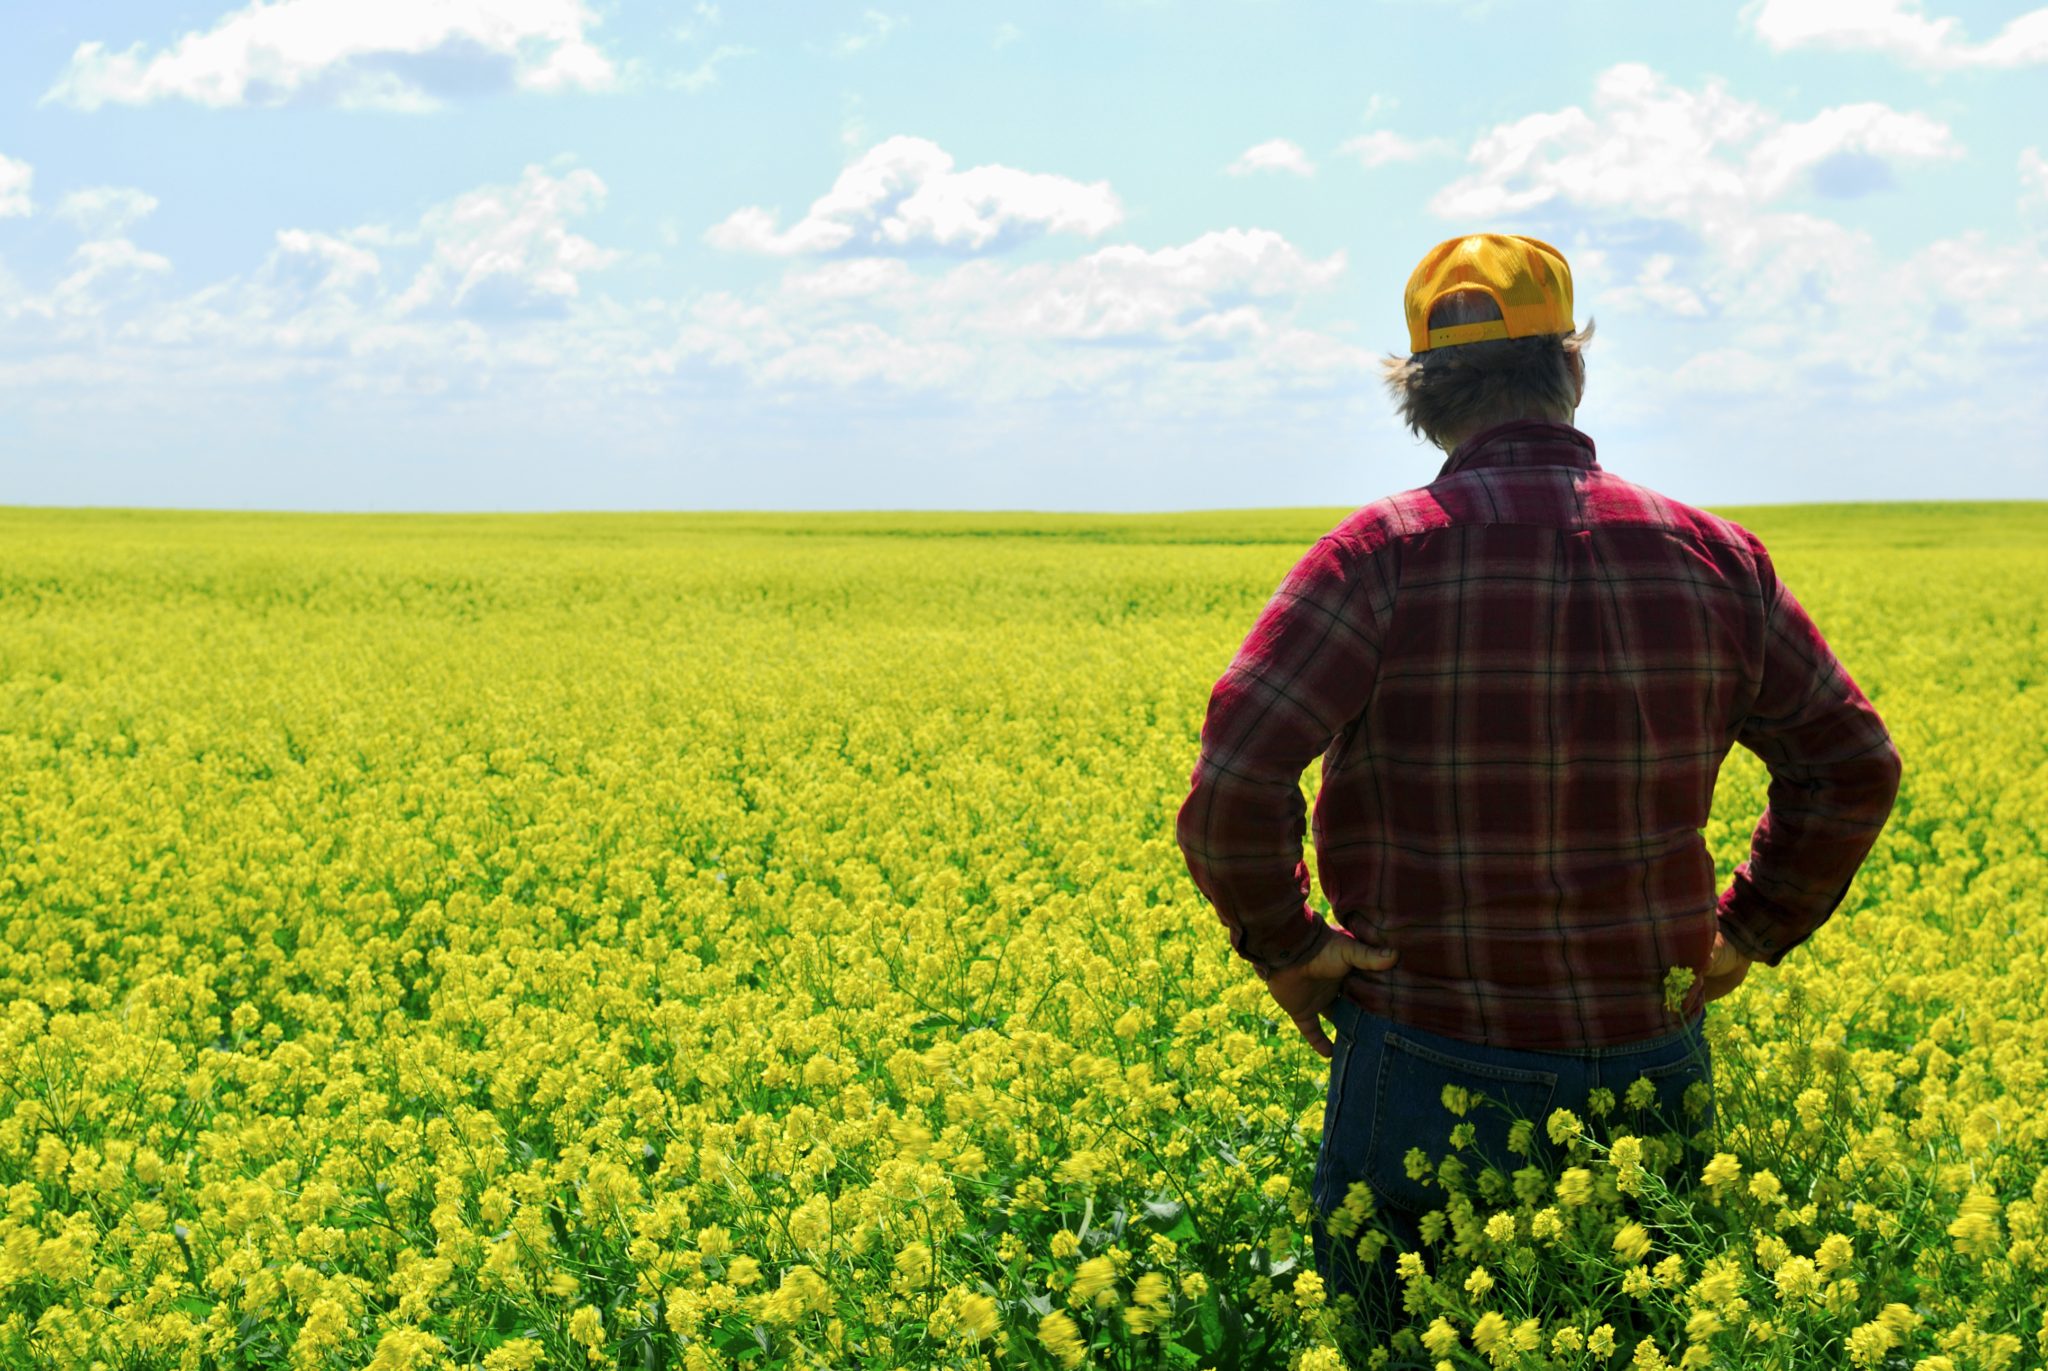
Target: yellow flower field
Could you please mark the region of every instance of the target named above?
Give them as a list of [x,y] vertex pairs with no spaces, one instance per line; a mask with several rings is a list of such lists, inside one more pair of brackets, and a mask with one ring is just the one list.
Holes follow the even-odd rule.
[[[1284,571],[1342,509],[1163,516],[943,515],[303,516],[0,510],[0,1367],[245,1368],[1366,1367],[1389,1358],[1353,1343],[1311,1265],[1306,1217],[1328,1071],[1230,951],[1172,841],[1208,690]],[[1592,1115],[1534,1120],[1565,1164],[1489,1176],[1458,1162],[1446,1108],[1436,1242],[1406,1263],[1409,1321],[1389,1364],[1482,1367],[2030,1368],[2048,1352],[2048,506],[1740,509],[1892,728],[1906,765],[1899,807],[1841,911],[1810,943],[1708,1008],[1721,1124],[1695,1188],[1673,1193],[1675,1139],[1618,1135]],[[1762,804],[1762,768],[1739,751],[1726,768],[1711,843],[1726,877]],[[1358,1193],[1338,1221],[1371,1248],[1370,1197]]]

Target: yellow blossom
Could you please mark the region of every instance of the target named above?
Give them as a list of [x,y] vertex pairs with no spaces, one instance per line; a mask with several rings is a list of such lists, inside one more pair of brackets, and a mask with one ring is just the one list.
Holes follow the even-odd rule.
[[1986,1255],[1995,1250],[2002,1240],[1998,1219],[2002,1208],[1994,1195],[1982,1189],[1975,1189],[1959,1205],[1958,1217],[1947,1226],[1947,1234],[1953,1239],[1956,1250],[1969,1255]]
[[1583,1135],[1583,1124],[1570,1110],[1559,1108],[1550,1115],[1547,1126],[1547,1133],[1553,1144],[1560,1146],[1568,1145]]
[[1064,1368],[1079,1367],[1087,1357],[1087,1348],[1073,1319],[1063,1311],[1056,1310],[1041,1318],[1038,1328],[1038,1339]]
[[1742,1168],[1737,1158],[1725,1152],[1715,1154],[1703,1168],[1702,1181],[1707,1185],[1717,1190],[1739,1178]]
[[1075,1295],[1085,1301],[1092,1300],[1101,1304],[1112,1303],[1115,1297],[1113,1287],[1118,1275],[1115,1264],[1108,1255],[1099,1255],[1083,1261],[1075,1273],[1072,1289]]

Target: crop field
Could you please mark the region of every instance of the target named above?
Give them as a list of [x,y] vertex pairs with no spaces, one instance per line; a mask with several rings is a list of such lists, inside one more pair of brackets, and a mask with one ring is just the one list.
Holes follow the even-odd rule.
[[[1307,1217],[1328,1069],[1275,1007],[1190,882],[1172,835],[1209,689],[1285,570],[1345,509],[1146,516],[892,515],[335,516],[8,509],[0,527],[0,1367],[131,1368],[1337,1368],[1377,1366],[1313,1271]],[[1560,1163],[1501,1176],[1461,1165],[1444,1101],[1439,1220],[1404,1282],[1410,1319],[1393,1363],[1475,1368],[1839,1367],[1998,1371],[2048,1363],[2048,505],[1768,507],[1725,511],[1755,531],[1893,730],[1906,766],[1898,809],[1842,908],[1813,940],[1708,1008],[1718,1112],[1699,1186],[1674,1194],[1675,1139],[1628,1136],[1603,1111],[1539,1121]],[[1740,750],[1724,766],[1710,842],[1725,881],[1763,805],[1763,768]],[[1370,1202],[1358,1195],[1337,1222],[1371,1250]]]

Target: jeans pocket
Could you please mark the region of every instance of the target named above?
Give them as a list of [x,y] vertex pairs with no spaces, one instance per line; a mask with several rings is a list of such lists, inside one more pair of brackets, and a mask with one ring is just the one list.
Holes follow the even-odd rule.
[[[1689,1137],[1713,1126],[1711,1058],[1704,1040],[1699,1041],[1683,1056],[1670,1061],[1617,1073],[1614,1088],[1619,1113],[1636,1132],[1645,1134],[1674,1132]],[[1637,1079],[1649,1081],[1650,1099],[1639,1106],[1630,1103],[1629,1090]],[[1696,1114],[1686,1108],[1687,1093],[1697,1084],[1705,1086],[1702,1111]]]
[[[1516,1119],[1530,1120],[1539,1138],[1557,1089],[1558,1073],[1500,1065],[1453,1055],[1389,1032],[1384,1035],[1370,1139],[1366,1147],[1365,1174],[1374,1191],[1389,1205],[1418,1214],[1440,1206],[1444,1192],[1437,1180],[1438,1164],[1455,1151],[1473,1180],[1489,1165],[1508,1175],[1531,1160],[1508,1150],[1509,1134]],[[1462,1118],[1442,1103],[1446,1086],[1459,1086],[1473,1098]],[[1428,1169],[1420,1180],[1409,1176],[1407,1156],[1417,1148],[1427,1157]],[[1471,1123],[1474,1133],[1467,1149],[1455,1148],[1450,1137],[1459,1123]]]

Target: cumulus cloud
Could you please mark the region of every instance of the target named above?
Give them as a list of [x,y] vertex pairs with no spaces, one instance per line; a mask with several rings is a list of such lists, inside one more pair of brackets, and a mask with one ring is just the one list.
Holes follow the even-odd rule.
[[1453,150],[1454,146],[1446,140],[1437,138],[1414,140],[1388,130],[1375,130],[1349,138],[1338,147],[1338,154],[1354,160],[1368,170],[1396,162],[1412,161]]
[[1960,21],[1953,17],[1931,17],[1923,12],[1921,0],[1755,0],[1742,11],[1742,17],[1765,43],[1779,52],[1806,47],[1879,53],[1925,69],[2015,68],[2048,63],[2048,7],[2034,9],[2010,19],[1994,38],[1973,44],[1962,35]]
[[26,310],[50,318],[74,321],[102,317],[113,307],[138,299],[150,278],[169,275],[172,269],[167,257],[140,249],[130,241],[119,238],[82,243],[72,254],[70,270],[47,296],[25,302]]
[[[1603,305],[1610,308],[1635,307],[1685,317],[1696,317],[1706,314],[1705,306],[1695,291],[1671,279],[1677,261],[1671,253],[1655,253],[1648,258],[1631,284],[1608,290],[1603,297]],[[1581,260],[1580,272],[1591,263]]]
[[61,199],[54,210],[55,216],[73,224],[90,237],[107,238],[118,236],[134,223],[153,213],[158,206],[157,198],[134,187],[98,186],[70,192]]
[[896,136],[874,146],[846,167],[800,221],[781,230],[777,212],[761,207],[743,207],[705,232],[706,241],[722,249],[777,255],[840,252],[899,252],[921,248],[971,252],[992,250],[1047,233],[1068,232],[1094,238],[1122,220],[1122,208],[1107,182],[1084,183],[1049,173],[1032,173],[992,164],[955,171],[953,157],[923,137]]
[[1437,214],[1490,230],[1511,217],[1525,230],[1565,246],[1574,264],[1581,311],[1639,311],[1711,322],[1716,344],[1653,380],[1664,391],[1772,390],[1788,398],[1823,394],[1886,401],[1909,389],[1957,383],[2008,363],[2000,348],[2048,325],[2047,263],[2037,242],[1998,243],[1975,231],[1936,241],[1902,258],[1882,251],[1869,232],[1784,204],[1802,187],[1837,196],[1869,184],[1871,170],[1952,158],[1961,152],[1948,128],[1932,118],[1868,101],[1835,107],[1796,121],[1733,95],[1716,79],[1685,89],[1638,64],[1623,64],[1597,78],[1590,112],[1575,106],[1530,115],[1484,132],[1470,149],[1471,171],[1442,188],[1429,204]]
[[1774,201],[1805,182],[1826,194],[1840,194],[1844,167],[1891,167],[1901,163],[1959,158],[1961,150],[1947,126],[1923,114],[1896,111],[1878,102],[1861,102],[1827,109],[1809,120],[1780,126],[1761,138],[1749,154],[1746,170],[1756,199]]
[[1316,169],[1305,152],[1298,144],[1283,138],[1276,138],[1251,146],[1225,169],[1229,174],[1241,176],[1261,171],[1281,171],[1304,177],[1312,176]]
[[255,276],[263,284],[300,299],[325,295],[347,295],[379,278],[383,267],[377,251],[345,236],[299,229],[278,231],[272,251]]
[[1372,365],[1366,351],[1298,321],[1298,314],[1346,270],[1342,252],[1317,260],[1268,228],[1225,228],[1161,247],[1112,243],[1069,258],[1016,263],[986,250],[1021,237],[1062,231],[1097,237],[1122,219],[1111,187],[990,165],[959,171],[942,149],[923,139],[900,137],[880,144],[848,166],[804,218],[785,230],[766,209],[740,210],[706,234],[721,247],[813,257],[753,292],[715,291],[682,304],[674,335],[634,360],[635,371],[655,379],[707,366],[731,369],[760,386],[881,386],[992,399],[1112,392],[1196,410],[1247,406],[1278,390],[1357,383]]
[[[1270,228],[1228,227],[1161,244],[1107,243],[1037,260],[903,253],[900,242],[980,241],[1016,220],[1041,232],[1068,222],[1023,182],[994,177],[999,194],[938,160],[896,190],[933,197],[924,207],[851,195],[854,250],[805,256],[759,286],[623,301],[600,290],[592,275],[619,257],[577,231],[604,200],[604,182],[590,169],[528,166],[518,178],[456,194],[409,223],[295,227],[277,233],[263,257],[238,275],[181,291],[165,260],[117,237],[83,244],[58,278],[0,301],[0,393],[35,396],[38,407],[157,395],[181,405],[211,392],[271,393],[288,386],[452,404],[603,406],[598,398],[688,392],[780,400],[815,391],[935,397],[948,404],[1040,398],[1114,402],[1122,413],[1250,413],[1277,394],[1307,400],[1356,394],[1373,361],[1362,348],[1301,320],[1347,269],[1343,252],[1315,258]],[[1080,229],[1102,221],[1104,201],[1082,186]],[[1050,176],[1053,204],[1065,204],[1077,183]],[[895,218],[906,226],[895,242],[881,226]],[[839,222],[828,194],[819,222]]]
[[1785,122],[1763,106],[1733,96],[1718,79],[1688,91],[1641,64],[1625,63],[1606,70],[1596,80],[1590,113],[1577,106],[1529,115],[1480,136],[1467,156],[1476,169],[1440,190],[1429,204],[1433,212],[1446,218],[1482,218],[1525,212],[1556,202],[1633,212],[1655,217],[1717,222],[1781,199],[1840,157],[1860,157],[1891,164],[1957,157],[1961,151],[1947,126],[1927,116],[1870,102],[1833,107],[1804,122]]
[[0,155],[0,218],[28,216],[33,210],[31,194],[33,171],[30,163]]
[[249,270],[191,289],[179,290],[167,259],[118,238],[86,242],[75,251],[61,278],[0,299],[0,390],[33,396],[38,406],[140,402],[149,395],[176,407],[210,392],[272,394],[289,385],[403,396],[482,397],[516,377],[519,399],[550,392],[575,404],[631,375],[622,360],[653,344],[655,326],[631,321],[634,310],[590,293],[584,278],[618,256],[572,231],[570,222],[597,209],[605,190],[595,172],[532,167],[511,183],[481,186],[436,205],[411,224],[283,229]]
[[1342,275],[1344,254],[1314,260],[1272,230],[1230,228],[1161,249],[1112,244],[1067,261],[1012,265],[986,258],[960,263],[932,276],[899,258],[857,257],[790,272],[772,289],[752,299],[721,291],[694,301],[673,339],[640,359],[642,370],[663,375],[695,361],[737,368],[759,384],[847,385],[873,381],[923,391],[949,390],[1002,400],[1125,385],[1201,407],[1246,403],[1273,388],[1359,378],[1371,363],[1363,350],[1293,321],[1296,306]]
[[495,313],[556,312],[579,294],[581,275],[610,265],[620,255],[570,231],[567,221],[598,209],[607,190],[596,173],[580,168],[556,178],[539,166],[529,165],[516,185],[480,187],[432,209],[422,219],[418,233],[432,244],[432,256],[398,302],[399,313],[442,307],[460,311]]
[[1320,261],[1310,258],[1272,229],[1232,229],[1207,232],[1183,245],[1150,250],[1131,245],[1108,246],[1067,263],[1037,264],[1006,270],[989,263],[967,264],[938,284],[940,298],[969,301],[980,328],[987,333],[1098,341],[1113,338],[1169,342],[1226,335],[1240,329],[1258,332],[1264,323],[1253,301],[1260,298],[1297,297],[1332,283],[1345,269],[1342,251]]
[[185,100],[213,107],[307,102],[402,111],[433,110],[448,93],[503,86],[539,91],[610,86],[618,76],[611,62],[588,36],[598,19],[582,0],[438,0],[430,5],[400,0],[255,0],[204,30],[188,32],[163,49],[152,51],[139,42],[117,53],[98,40],[82,43],[44,99],[90,110],[106,105]]

